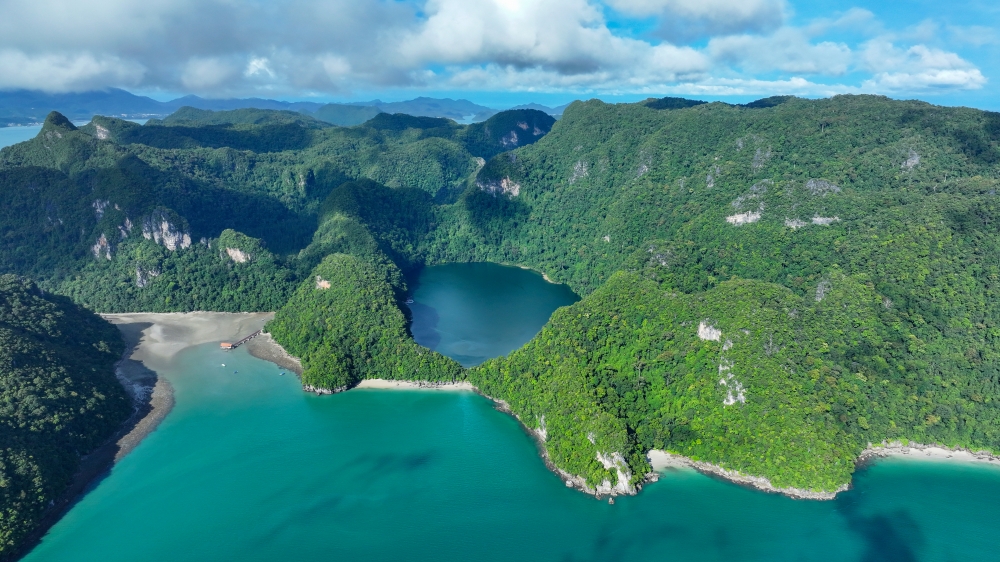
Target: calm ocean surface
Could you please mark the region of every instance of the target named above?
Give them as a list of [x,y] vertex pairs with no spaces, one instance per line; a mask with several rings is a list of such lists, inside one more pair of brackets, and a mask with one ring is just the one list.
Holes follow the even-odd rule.
[[0,149],[15,144],[29,140],[35,137],[41,129],[41,125],[37,126],[0,127]]
[[[41,129],[41,125],[35,126],[0,127],[0,149],[11,145],[29,140],[35,137]],[[89,121],[79,121],[74,123],[77,127],[86,125]],[[129,120],[140,124],[144,124],[148,120],[144,119]]]
[[[857,473],[854,489],[829,502],[800,501],[746,489],[687,470],[669,472],[634,497],[619,498],[613,506],[569,489],[543,465],[533,442],[513,418],[495,410],[489,401],[469,392],[357,390],[323,398],[301,392],[297,379],[241,350],[227,354],[211,344],[183,351],[165,374],[176,390],[176,407],[163,424],[58,522],[26,561],[400,560],[703,561],[906,561],[997,560],[1000,523],[1000,469],[982,465],[886,460]],[[435,287],[463,284],[442,271],[462,276],[474,268],[444,267],[426,269],[414,300],[435,292]],[[522,292],[557,289],[538,278],[538,284],[524,283]],[[439,312],[437,331],[451,333],[448,314]],[[501,312],[481,322],[506,324]]]

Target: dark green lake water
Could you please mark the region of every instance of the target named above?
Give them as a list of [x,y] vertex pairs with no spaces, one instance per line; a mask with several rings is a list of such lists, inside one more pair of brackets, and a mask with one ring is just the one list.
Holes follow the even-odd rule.
[[[997,560],[1000,523],[1000,469],[982,465],[893,460],[881,462],[857,473],[854,489],[829,502],[800,501],[747,489],[686,470],[669,472],[638,494],[609,505],[570,489],[544,467],[532,441],[512,417],[496,411],[488,400],[468,392],[356,390],[322,398],[301,392],[296,379],[240,350],[227,354],[211,344],[181,352],[165,374],[176,389],[176,407],[163,424],[89,492],[26,559],[30,561],[352,561],[356,560],[477,561],[940,561]],[[448,333],[447,315],[440,314],[438,330]]]
[[489,263],[442,264],[424,269],[413,285],[413,303],[409,304],[413,318],[411,329],[416,342],[455,359],[467,367],[479,364],[490,358],[504,355],[528,342],[548,320],[554,309],[572,304],[580,298],[566,286],[546,282],[539,273],[515,267],[507,267]]

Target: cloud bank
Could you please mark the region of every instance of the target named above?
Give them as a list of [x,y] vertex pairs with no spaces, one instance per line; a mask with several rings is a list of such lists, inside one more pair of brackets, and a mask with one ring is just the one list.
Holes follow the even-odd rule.
[[[0,88],[26,88],[60,92],[112,87],[196,93],[209,96],[338,94],[391,88],[453,90],[626,93],[665,92],[716,94],[790,93],[819,95],[851,91],[892,94],[979,89],[988,81],[974,64],[933,42],[936,36],[972,37],[968,44],[985,44],[996,39],[985,27],[963,33],[952,27],[925,26],[906,32],[889,32],[869,11],[853,9],[837,17],[793,25],[793,8],[784,0],[318,0],[198,0],[96,0],[86,3],[67,0],[3,0],[0,22]],[[847,27],[861,36],[850,42],[836,37]]]

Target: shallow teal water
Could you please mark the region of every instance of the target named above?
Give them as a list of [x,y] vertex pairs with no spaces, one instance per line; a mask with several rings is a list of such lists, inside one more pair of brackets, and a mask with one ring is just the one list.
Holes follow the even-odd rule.
[[411,330],[416,342],[454,358],[467,367],[479,364],[490,358],[504,355],[528,342],[542,327],[556,308],[572,304],[580,298],[566,285],[547,283],[539,273],[519,268],[486,263],[455,263],[425,268],[413,286],[413,303],[409,304],[413,319]]
[[[31,126],[0,127],[0,149],[15,144],[29,140],[35,137],[41,129],[41,125]],[[136,119],[130,121],[140,124],[144,124],[147,120],[145,119]],[[85,125],[88,122],[74,122],[74,125],[79,126]]]
[[830,502],[801,501],[750,490],[689,471],[672,471],[634,497],[619,498],[614,506],[569,489],[544,466],[532,441],[513,418],[494,409],[488,400],[468,392],[356,390],[322,398],[301,392],[296,379],[240,350],[226,354],[210,343],[179,354],[165,374],[176,390],[176,407],[163,424],[76,505],[28,557],[28,561],[403,560],[429,561],[504,560],[587,561],[939,561],[998,560],[996,532],[1000,525],[1000,468],[979,465],[895,460],[880,462],[856,474],[855,488]]
[[15,144],[29,140],[35,137],[41,129],[40,125],[36,126],[0,127],[0,149]]

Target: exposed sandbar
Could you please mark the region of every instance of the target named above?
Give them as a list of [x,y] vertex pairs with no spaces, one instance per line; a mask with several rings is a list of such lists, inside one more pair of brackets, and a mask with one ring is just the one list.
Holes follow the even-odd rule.
[[116,443],[117,449],[114,460],[120,460],[139,444],[141,440],[155,429],[173,407],[173,390],[168,381],[157,373],[165,369],[176,354],[190,347],[216,341],[234,341],[258,330],[273,317],[273,313],[238,313],[192,312],[188,313],[134,313],[101,315],[107,320],[117,326],[122,333],[128,350],[116,368],[116,373],[136,403],[136,413],[130,421],[128,429]]
[[172,358],[179,352],[189,347],[216,341],[236,340],[259,329],[273,317],[273,313],[234,314],[230,313],[195,312],[191,313],[146,313],[101,315],[118,327],[126,344],[126,351],[115,367],[116,375],[132,399],[134,406],[133,414],[109,440],[81,459],[80,465],[69,486],[52,504],[40,520],[38,526],[22,543],[22,552],[28,552],[92,484],[108,472],[111,467],[130,452],[159,425],[174,406],[173,388],[159,373],[167,368]]
[[262,328],[266,322],[273,318],[274,313],[241,313],[191,312],[187,313],[138,313],[101,315],[120,329],[133,350],[129,358],[142,363],[147,368],[153,371],[163,370],[175,355],[186,348],[212,342],[234,341]]
[[264,333],[245,344],[249,353],[255,357],[273,363],[298,375],[301,375],[303,371],[301,360],[291,355],[280,345],[274,340],[270,334]]

